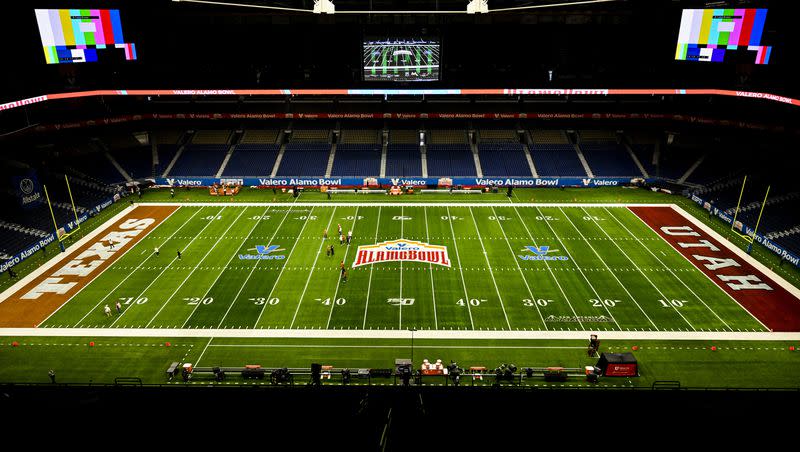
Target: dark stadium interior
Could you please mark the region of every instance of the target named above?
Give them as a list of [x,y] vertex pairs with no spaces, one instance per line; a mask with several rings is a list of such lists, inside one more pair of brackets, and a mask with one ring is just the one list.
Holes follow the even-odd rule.
[[[800,111],[796,104],[718,95],[553,95],[106,95],[54,100],[0,111],[0,261],[8,260],[53,233],[53,220],[62,226],[80,215],[95,216],[114,195],[133,196],[131,187],[148,187],[165,178],[372,177],[440,177],[607,178],[649,179],[648,185],[688,197],[696,195],[732,216],[745,175],[750,185],[738,220],[751,225],[757,223],[764,191],[770,186],[769,213],[758,230],[775,243],[800,256],[800,190],[796,185]],[[374,11],[464,10],[467,0],[337,0],[335,16],[172,1],[30,1],[8,5],[14,26],[2,30],[4,63],[0,75],[0,104],[46,94],[98,90],[547,88],[551,89],[712,89],[739,90],[800,98],[800,30],[792,1],[720,1],[633,0],[486,14],[337,14],[341,11],[369,8]],[[606,391],[584,397],[584,390],[457,393],[450,390],[382,388],[365,390],[251,389],[243,385],[222,395],[209,388],[173,389],[66,388],[0,387],[0,413],[15,410],[37,416],[32,404],[60,411],[62,404],[72,404],[87,412],[119,411],[121,404],[139,412],[161,412],[159,405],[179,406],[194,400],[207,408],[192,408],[192,416],[215,417],[219,406],[241,417],[274,415],[271,431],[276,435],[321,418],[332,422],[319,428],[335,446],[374,451],[387,431],[393,440],[386,450],[401,450],[460,434],[458,448],[505,431],[509,438],[524,441],[526,423],[542,422],[559,430],[590,412],[608,412],[626,424],[635,405],[652,418],[686,415],[685,422],[742,422],[735,412],[741,406],[773,411],[796,399],[796,391],[787,396],[752,392],[664,395],[657,391]],[[711,65],[675,60],[675,39],[683,8],[719,7],[716,2],[738,8],[770,8],[763,41],[775,48],[768,66],[739,61]],[[127,40],[135,42],[139,59],[127,62],[120,52],[92,64],[45,64],[33,8],[68,8],[75,4],[82,8],[120,8]],[[365,36],[423,36],[442,41],[441,80],[431,82],[364,82],[360,47]],[[48,189],[54,212],[42,203],[29,210],[18,203],[18,190],[5,182],[33,172]],[[286,8],[313,9],[312,0],[250,1]],[[532,3],[509,0],[489,0],[490,8],[512,8]],[[464,418],[486,416],[487,422],[470,433]],[[562,435],[566,447],[595,447],[591,439],[582,444]]]

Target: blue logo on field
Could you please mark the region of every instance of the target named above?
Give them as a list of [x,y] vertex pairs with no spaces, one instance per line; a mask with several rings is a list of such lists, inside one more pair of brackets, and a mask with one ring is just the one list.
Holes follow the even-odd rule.
[[271,245],[267,246],[261,245],[257,245],[256,247],[248,250],[249,251],[256,251],[257,254],[239,254],[239,260],[278,260],[285,259],[287,256],[280,254],[273,254],[277,252],[286,251],[278,245]]
[[524,251],[530,251],[534,255],[518,255],[521,260],[550,261],[565,261],[569,259],[567,256],[559,255],[550,255],[550,253],[555,253],[560,250],[552,249],[547,245],[543,245],[538,247],[534,246],[525,246]]

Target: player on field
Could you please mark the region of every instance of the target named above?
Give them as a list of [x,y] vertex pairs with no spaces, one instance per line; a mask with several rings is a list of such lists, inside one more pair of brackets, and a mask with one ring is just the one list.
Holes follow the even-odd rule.
[[110,317],[111,315],[111,308],[107,305],[105,305],[104,310],[104,314],[107,316],[105,317]]
[[348,231],[347,237],[346,242],[347,240],[347,245],[351,245],[350,244],[352,237],[352,230]]
[[344,262],[342,261],[340,261],[340,274],[342,275],[346,272]]
[[328,239],[328,232],[326,227],[323,232],[323,237],[324,239]]
[[160,248],[156,247],[154,249],[154,254],[157,256],[159,256],[159,249]]
[[177,250],[177,259],[179,259],[180,260],[182,255],[181,254],[180,250]]
[[345,284],[347,281],[348,275],[347,271],[343,269],[342,272],[342,280]]
[[343,234],[340,234],[339,239],[340,237],[340,245],[343,245],[345,240],[345,238]]
[[343,231],[342,226],[341,228],[341,224],[338,224],[338,234],[341,235]]
[[122,307],[120,301],[117,301],[115,306],[118,314],[121,314],[121,311]]
[[335,247],[332,245],[330,245],[331,256],[334,256],[335,254]]

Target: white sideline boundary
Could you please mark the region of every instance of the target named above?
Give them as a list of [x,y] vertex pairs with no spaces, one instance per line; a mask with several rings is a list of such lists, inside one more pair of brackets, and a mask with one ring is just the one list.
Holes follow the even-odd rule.
[[[166,329],[106,328],[2,328],[0,332],[0,337],[86,337],[90,338],[115,337],[214,338],[248,338],[347,339],[410,339],[410,332],[406,330],[340,330],[302,329]],[[800,333],[740,332],[686,332],[654,331],[649,332],[633,331],[506,331],[443,330],[417,330],[414,334],[414,339],[450,339],[491,340],[502,339],[535,340],[551,339],[556,340],[588,340],[589,334],[599,333],[602,340],[699,340],[706,341],[725,340],[748,341],[800,341]]]

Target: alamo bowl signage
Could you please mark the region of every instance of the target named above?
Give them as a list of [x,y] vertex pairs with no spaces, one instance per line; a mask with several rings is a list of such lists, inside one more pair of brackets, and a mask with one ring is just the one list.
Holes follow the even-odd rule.
[[365,265],[386,262],[406,261],[426,263],[439,265],[447,267],[451,266],[446,246],[433,245],[422,242],[403,239],[397,239],[399,240],[387,241],[372,245],[359,246],[354,262],[352,266],[354,268]]

